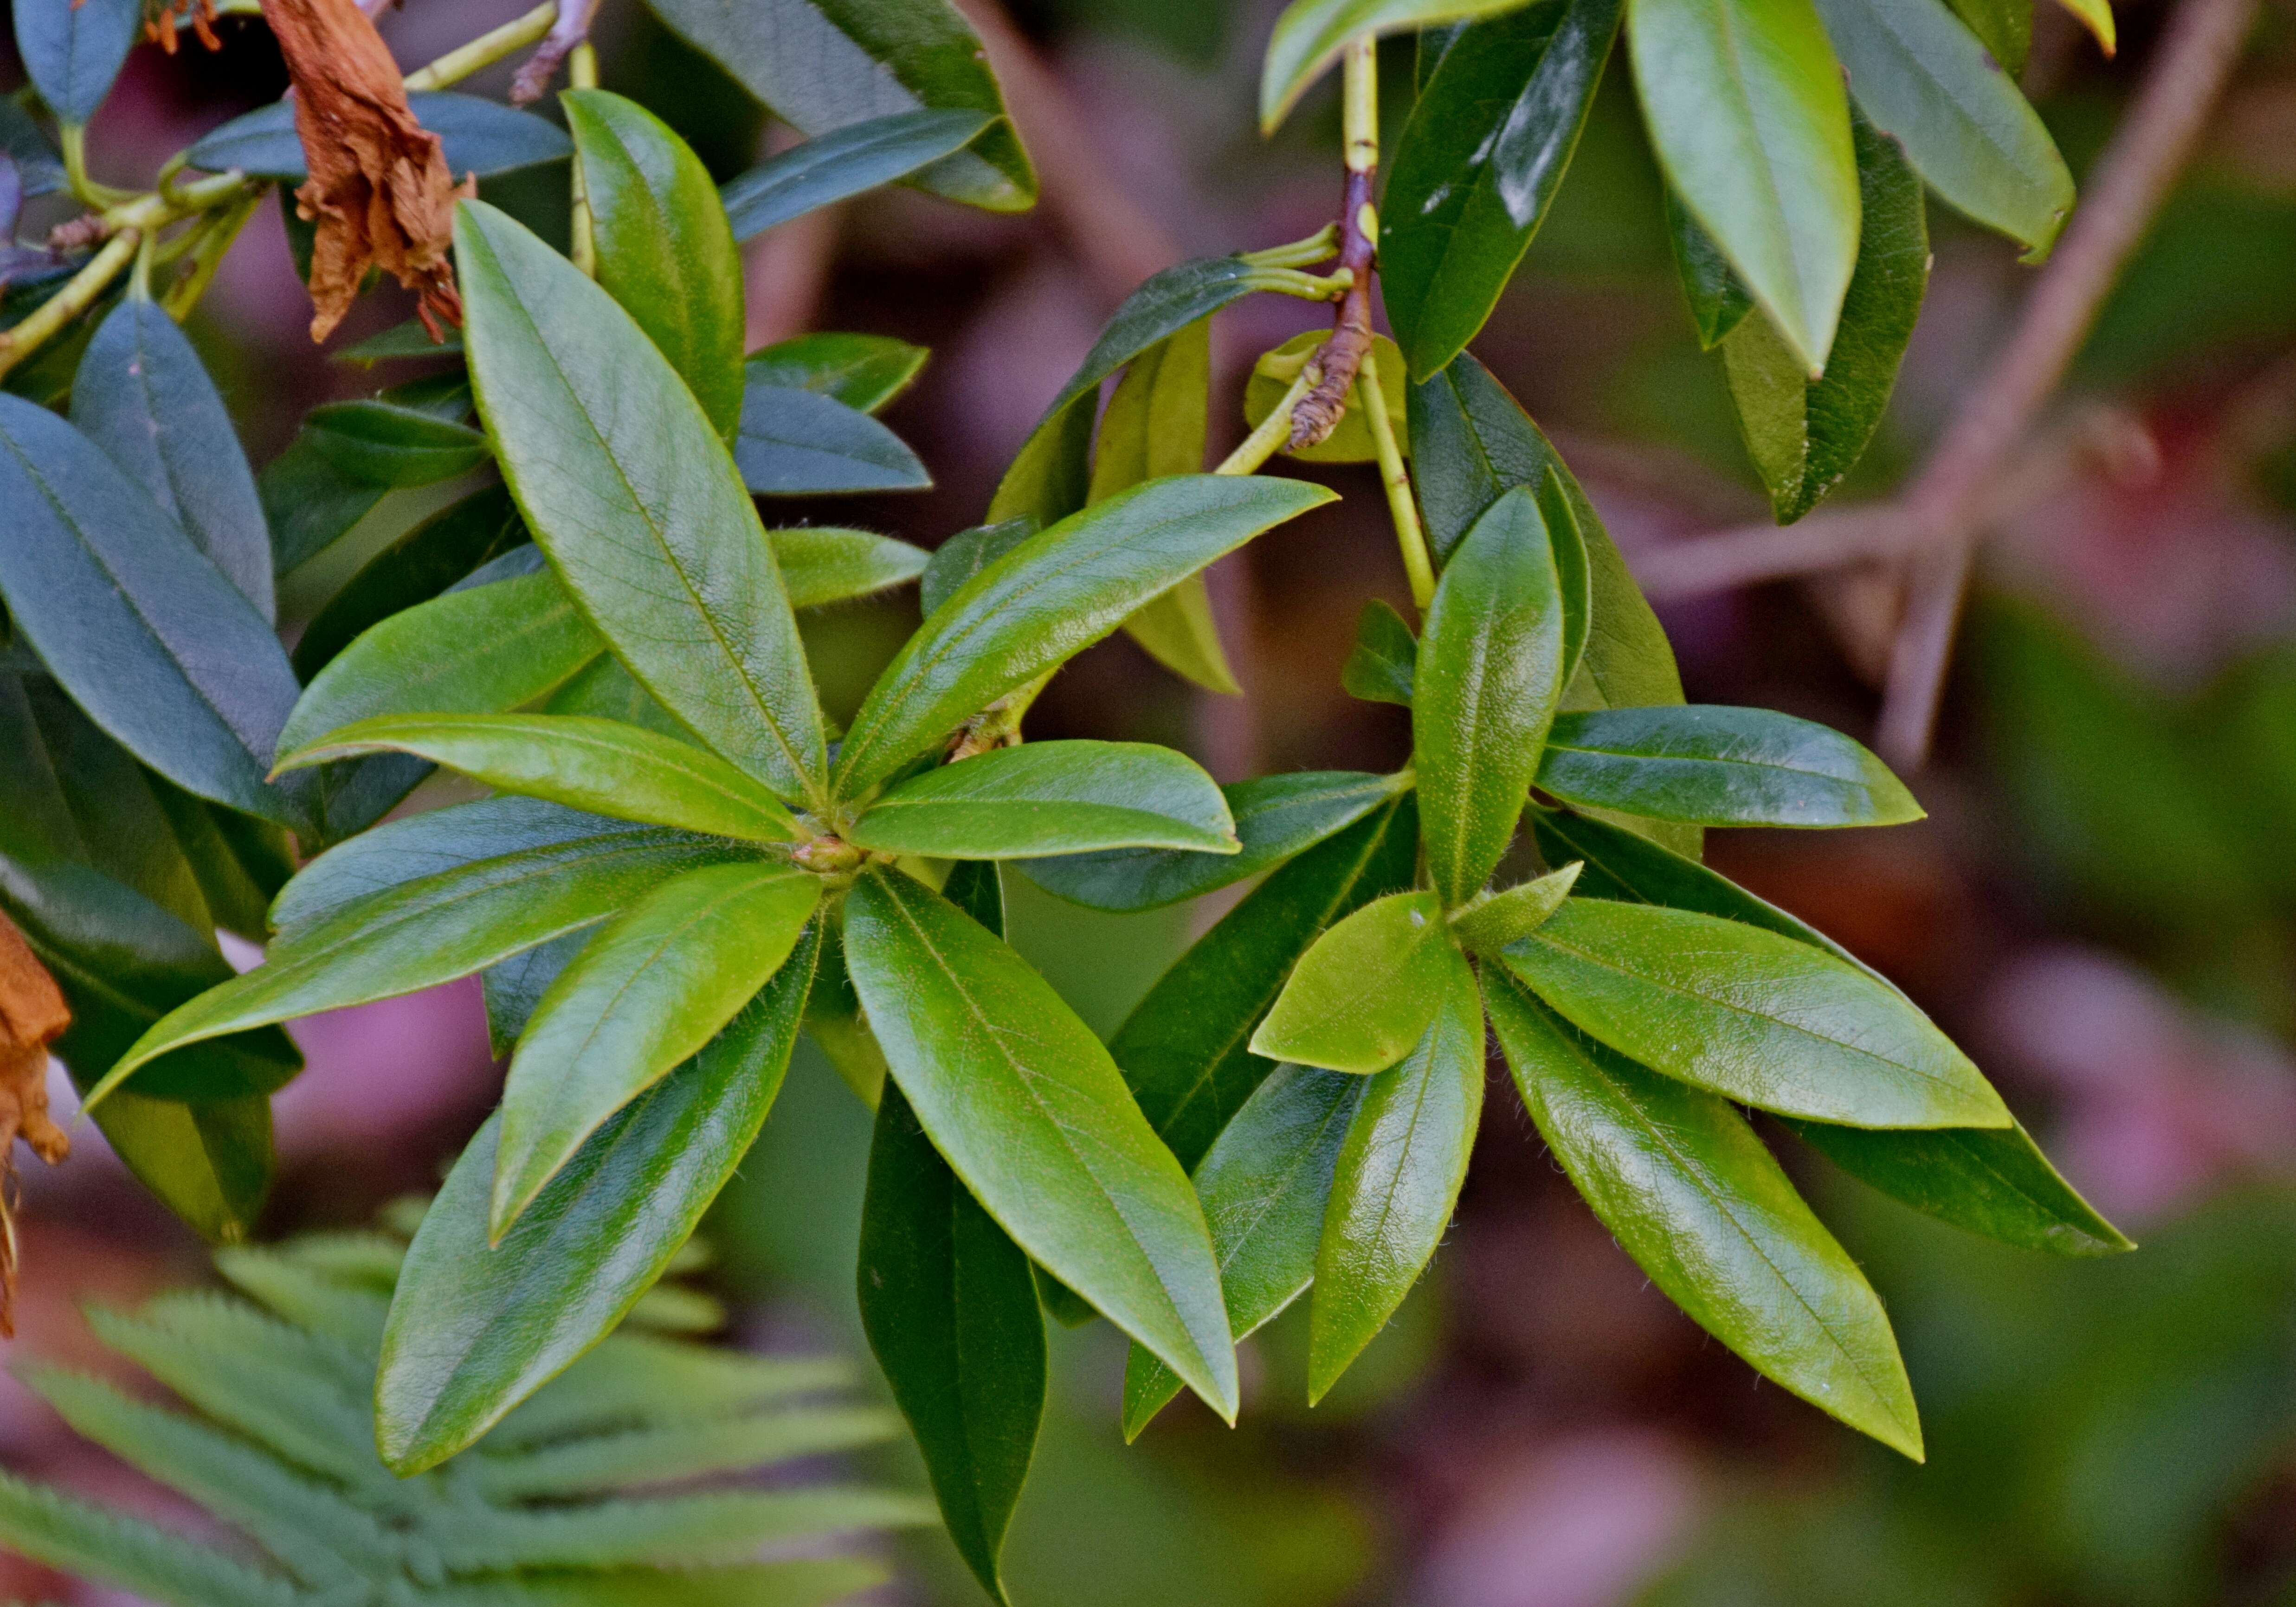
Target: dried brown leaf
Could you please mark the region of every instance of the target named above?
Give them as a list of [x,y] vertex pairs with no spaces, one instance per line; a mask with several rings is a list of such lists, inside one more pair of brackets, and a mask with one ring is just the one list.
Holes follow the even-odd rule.
[[70,1025],[70,1013],[57,985],[12,923],[0,915],[0,1337],[13,1336],[12,1310],[17,1273],[16,1242],[7,1197],[15,1140],[20,1136],[45,1163],[56,1164],[70,1153],[69,1137],[49,1116],[46,1092],[47,1045]]

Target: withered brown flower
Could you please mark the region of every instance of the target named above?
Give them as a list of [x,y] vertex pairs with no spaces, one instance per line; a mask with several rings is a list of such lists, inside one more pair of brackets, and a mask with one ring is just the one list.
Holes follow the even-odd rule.
[[70,1154],[70,1138],[48,1114],[45,1077],[49,1045],[69,1026],[70,1018],[60,989],[12,923],[0,915],[0,1337],[13,1336],[12,1311],[17,1270],[15,1235],[7,1201],[7,1184],[12,1166],[14,1141],[20,1136],[45,1162],[55,1165]]

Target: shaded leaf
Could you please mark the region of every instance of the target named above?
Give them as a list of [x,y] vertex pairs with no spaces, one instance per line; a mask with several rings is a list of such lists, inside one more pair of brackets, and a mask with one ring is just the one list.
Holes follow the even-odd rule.
[[[422,127],[440,139],[447,169],[454,176],[486,178],[572,155],[573,147],[565,132],[542,116],[480,96],[447,92],[418,92],[406,96],[408,108]],[[251,176],[299,185],[309,175],[295,124],[293,102],[283,99],[240,116],[202,135],[185,152],[190,166],[217,173],[236,169]]]
[[[1665,193],[1665,212],[1671,251],[1702,349],[1710,351],[1742,324],[1754,303],[1719,250],[1670,187]],[[1798,381],[1807,383],[1807,374],[1797,370]]]
[[744,390],[734,451],[746,487],[755,494],[781,496],[929,488],[932,480],[922,463],[898,437],[865,413],[814,390],[781,389],[758,383],[753,370]]
[[376,398],[323,405],[306,416],[306,439],[324,459],[355,482],[390,488],[427,486],[452,478],[483,463],[490,455],[485,435],[469,426]]
[[293,668],[307,685],[352,642],[373,627],[439,594],[483,564],[530,539],[507,491],[499,485],[472,494],[422,521],[368,561],[330,600],[305,628],[291,654]]
[[1417,640],[1410,627],[1392,606],[1377,598],[1366,603],[1358,619],[1355,644],[1342,669],[1342,687],[1356,698],[1411,707],[1414,686]]
[[69,125],[86,125],[104,100],[139,33],[143,18],[141,0],[25,0],[12,8],[17,53],[35,88],[61,121]]
[[736,240],[746,240],[800,216],[914,174],[966,148],[996,120],[993,114],[976,109],[902,111],[835,128],[772,157],[725,184],[720,195]]
[[1851,1176],[1930,1216],[2005,1243],[2063,1255],[2095,1256],[2134,1250],[2136,1246],[2102,1216],[2056,1171],[2021,1124],[2004,1128],[1956,1128],[1925,1131],[1876,1131],[1789,1120],[1790,1129]]
[[816,391],[865,413],[876,414],[907,389],[930,357],[927,349],[887,336],[818,332],[791,338],[750,354],[745,365],[745,383]]
[[931,555],[908,543],[864,531],[830,527],[801,527],[769,531],[769,540],[793,608],[813,607],[868,596],[921,578]]
[[1034,517],[1021,517],[994,524],[972,527],[949,537],[933,553],[921,578],[920,610],[928,617],[974,576],[1038,531],[1041,526]]
[[1348,42],[1362,35],[1392,33],[1505,12],[1522,4],[1522,0],[1293,0],[1277,20],[1265,55],[1259,94],[1261,131],[1272,132],[1309,86],[1337,61]]

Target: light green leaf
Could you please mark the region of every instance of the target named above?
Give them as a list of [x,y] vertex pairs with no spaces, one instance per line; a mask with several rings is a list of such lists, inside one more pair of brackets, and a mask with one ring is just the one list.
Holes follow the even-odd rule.
[[1575,805],[1698,824],[1826,827],[1898,824],[1921,819],[1924,813],[1903,783],[1867,749],[1831,728],[1767,709],[1702,705],[1558,715],[1538,764],[1537,783],[1544,791]]
[[1409,626],[1391,605],[1377,598],[1366,603],[1358,619],[1355,644],[1342,669],[1342,688],[1356,698],[1410,707],[1414,686],[1417,641]]
[[489,453],[485,435],[463,423],[376,398],[322,405],[306,415],[304,439],[334,467],[356,483],[391,489],[434,485],[485,463]]
[[[1243,414],[1246,426],[1256,429],[1274,414],[1299,374],[1330,337],[1328,330],[1308,330],[1259,357],[1245,386]],[[1286,443],[1278,448],[1283,455],[1299,461],[1325,463],[1376,462],[1378,447],[1359,405],[1352,401],[1331,435],[1320,442],[1296,449]],[[1400,349],[1385,335],[1374,335],[1371,357],[1378,371],[1381,397],[1399,450],[1408,457],[1407,367]]]
[[1524,0],[1293,0],[1278,19],[1266,52],[1259,102],[1262,133],[1270,133],[1281,123],[1302,93],[1338,60],[1349,41],[1364,35],[1393,33],[1498,13],[1521,5]]
[[745,382],[777,388],[813,390],[868,414],[879,413],[909,388],[929,358],[929,349],[887,336],[824,332],[795,336],[752,353],[745,364]]
[[1265,1057],[1349,1072],[1374,1073],[1393,1066],[1413,1050],[1438,1011],[1455,955],[1437,895],[1424,890],[1390,895],[1359,909],[1326,931],[1302,955],[1275,1005],[1250,1038],[1250,1050]]
[[1211,778],[1185,756],[1152,744],[1070,741],[1031,743],[983,753],[898,783],[864,811],[844,835],[857,846],[883,852],[977,860],[990,860],[1129,848],[1162,848],[1227,855],[1239,849],[1227,804]]
[[259,1570],[176,1532],[91,1505],[83,1499],[23,1480],[0,1471],[0,1538],[11,1550],[38,1562],[120,1587],[170,1607],[300,1607],[306,1595],[283,1575]]
[[865,531],[831,527],[800,527],[769,531],[769,539],[793,608],[815,607],[868,596],[918,579],[923,572],[931,554],[906,542]]
[[1572,862],[1554,872],[1511,888],[1485,895],[1449,915],[1449,921],[1460,942],[1472,953],[1493,957],[1511,943],[1529,934],[1548,919],[1570,894],[1583,867],[1583,862]]

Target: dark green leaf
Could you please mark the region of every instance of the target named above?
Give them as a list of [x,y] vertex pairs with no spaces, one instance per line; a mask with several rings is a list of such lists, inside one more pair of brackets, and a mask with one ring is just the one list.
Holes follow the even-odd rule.
[[269,537],[257,489],[220,396],[190,343],[169,316],[147,297],[130,295],[105,317],[80,359],[73,387],[70,422],[98,446],[169,515],[266,620],[274,612],[273,564]]
[[306,421],[307,439],[323,457],[348,478],[362,484],[392,488],[427,486],[449,479],[485,463],[490,452],[484,434],[473,429],[377,398],[324,405],[313,410]]
[[1680,705],[1644,709],[1619,709],[1557,716],[1538,765],[1538,786],[1573,805],[1705,825],[1849,826],[1903,824],[1924,817],[1918,802],[1881,760],[1857,742],[1821,725],[1760,709]]
[[[812,139],[857,123],[918,111],[971,111],[1001,119],[1004,109],[981,45],[964,18],[945,0],[912,0],[895,5],[878,0],[762,0],[734,8],[714,0],[648,0],[657,15],[675,32],[722,67],[777,116]],[[996,211],[1025,210],[1036,201],[1037,178],[1011,125],[1001,122],[966,149],[921,169],[910,181],[931,193]]]
[[1408,624],[1391,605],[1375,598],[1365,604],[1358,619],[1355,644],[1342,669],[1342,687],[1356,698],[1411,707],[1414,683],[1417,641]]
[[1416,814],[1413,799],[1404,795],[1276,871],[1183,955],[1141,1001],[1111,1041],[1111,1050],[1152,1126],[1185,1167],[1200,1161],[1230,1119],[1275,1067],[1249,1050],[1247,1039],[1277,997],[1299,957],[1327,926],[1370,901],[1411,887],[1417,857]]
[[1548,531],[1530,490],[1520,487],[1497,500],[1456,547],[1442,574],[1419,647],[1413,717],[1414,760],[1423,809],[1423,833],[1431,874],[1446,906],[1457,906],[1481,889],[1510,843],[1562,684],[1564,631],[1559,584]]
[[252,1234],[276,1170],[270,1102],[266,1095],[186,1103],[150,1099],[128,1088],[117,1091],[90,1119],[111,1149],[135,1178],[176,1216],[211,1243],[235,1243]]
[[929,618],[966,582],[1042,529],[1033,517],[1021,517],[994,524],[973,527],[952,535],[934,551],[921,578],[921,611]]
[[883,781],[968,717],[1111,633],[1142,603],[1272,526],[1333,498],[1322,488],[1281,479],[1198,475],[1150,481],[1086,509],[1027,539],[970,580],[935,611],[885,670],[857,713],[839,753],[836,783],[849,799]]
[[808,1006],[804,1027],[839,1075],[864,1103],[873,1109],[878,1105],[888,1077],[884,1053],[868,1026],[845,962],[841,924],[833,921],[827,934],[820,975]]
[[1449,921],[1457,941],[1472,953],[1493,959],[1509,944],[1529,934],[1551,916],[1570,893],[1583,867],[1582,862],[1572,862],[1547,874],[1499,891],[1488,893],[1454,913]]
[[1621,0],[1542,0],[1467,27],[1425,86],[1397,144],[1382,202],[1379,256],[1383,295],[1414,378],[1423,380],[1444,367],[1480,329],[1536,232],[1569,165],[1619,27]]
[[1380,1072],[1399,1062],[1425,1033],[1440,1004],[1456,956],[1438,898],[1431,890],[1390,895],[1353,913],[1320,935],[1300,957],[1271,1010],[1250,1039],[1250,1051],[1267,1059],[1359,1074]]
[[2023,74],[2031,43],[2032,23],[2032,0],[1950,0],[1955,12],[1971,29],[1996,62],[2013,78]]
[[785,797],[821,801],[826,762],[823,724],[794,619],[756,511],[701,406],[629,316],[573,266],[504,214],[472,201],[457,217],[457,246],[473,378],[512,491],[563,584],[642,685],[711,747]]
[[1423,1036],[1403,1063],[1368,1079],[1337,1161],[1316,1258],[1310,1322],[1308,1390],[1310,1405],[1322,1398],[1388,1321],[1426,1266],[1446,1231],[1466,1171],[1482,1103],[1486,1059],[1483,1008],[1475,977],[1465,957],[1446,941],[1438,951],[1446,963],[1436,982],[1437,1006]]
[[490,1049],[496,1059],[506,1059],[514,1053],[517,1043],[549,988],[587,942],[596,928],[590,926],[573,931],[489,966],[481,974],[482,995],[486,1009]]
[[0,152],[14,161],[23,199],[29,199],[61,192],[68,187],[68,178],[61,155],[17,97],[0,97]]
[[0,588],[17,627],[90,717],[140,758],[191,791],[295,827],[308,826],[308,812],[298,796],[265,783],[272,750],[298,691],[284,653],[257,609],[101,451],[59,417],[16,397],[0,396],[0,504],[11,509],[11,539],[0,545]]
[[68,125],[86,125],[104,100],[141,29],[143,14],[140,0],[20,0],[13,8],[17,52],[34,86],[60,120]]
[[931,478],[916,456],[893,432],[864,413],[814,390],[782,389],[757,382],[753,374],[743,394],[734,451],[746,487],[755,494],[781,496],[930,488]]
[[1042,742],[996,750],[926,772],[893,786],[860,815],[844,836],[857,846],[888,853],[987,860],[1145,847],[1231,855],[1238,848],[1226,801],[1208,775],[1182,754],[1151,744],[1073,741]]
[[258,489],[273,537],[275,573],[283,577],[341,538],[384,499],[388,489],[354,480],[324,455],[308,435],[300,435],[258,475]]
[[927,567],[931,554],[906,542],[859,530],[833,528],[802,527],[769,531],[769,540],[793,608],[813,607],[864,597],[919,579]]
[[1236,1370],[1218,1275],[1201,1209],[1185,1173],[1144,1119],[1107,1051],[1043,980],[1004,945],[931,890],[897,873],[868,870],[848,898],[845,927],[849,972],[896,1080],[936,1146],[974,1196],[1032,1258],[1169,1365],[1225,1418],[1236,1411]]
[[195,798],[152,774],[145,777],[197,881],[214,925],[258,943],[267,935],[266,907],[295,868],[291,837],[282,829],[226,808]]
[[1119,912],[1152,909],[1214,890],[1279,865],[1392,799],[1398,790],[1398,778],[1348,772],[1305,772],[1257,778],[1223,788],[1241,852],[1226,856],[1171,849],[1130,849],[1013,862],[1016,868],[1056,895],[1088,907]]
[[750,862],[690,870],[650,890],[607,922],[548,988],[534,1012],[506,1077],[490,1215],[490,1241],[496,1242],[603,1122],[713,1038],[770,980],[793,951],[821,897],[820,879],[785,865]]
[[816,391],[865,413],[876,414],[907,389],[929,358],[928,349],[882,335],[820,332],[794,337],[751,353],[744,367],[747,384]]
[[2064,1255],[2090,1256],[2132,1250],[2136,1246],[2093,1209],[2058,1173],[2021,1125],[2005,1128],[1878,1131],[1789,1120],[1792,1131],[1859,1180],[1932,1217],[2007,1244]]
[[1702,349],[1710,350],[1741,324],[1754,306],[1751,299],[1713,241],[1698,224],[1670,187],[1665,193],[1665,211],[1673,259],[1687,300]]
[[572,677],[541,706],[543,713],[604,718],[635,726],[698,746],[691,733],[666,711],[611,654],[602,654]]
[[736,239],[745,240],[813,210],[904,177],[965,149],[996,120],[993,114],[978,110],[912,111],[845,125],[771,158],[731,180],[722,189],[722,200]]
[[1349,41],[1363,35],[1392,33],[1501,12],[1521,4],[1523,0],[1293,0],[1279,17],[1266,52],[1259,93],[1259,110],[1262,133],[1272,132],[1307,88],[1336,61]]
[[529,539],[510,496],[502,487],[489,487],[448,506],[391,543],[359,570],[307,626],[291,655],[294,668],[307,685],[357,637],[383,620],[430,600],[485,563]]
[[1859,117],[1853,119],[1864,215],[1857,266],[1843,301],[1841,324],[1824,378],[1814,384],[1765,318],[1745,319],[1722,344],[1726,374],[1750,455],[1761,473],[1779,523],[1791,523],[1807,512],[1854,467],[1881,423],[1925,293],[1930,254],[1922,183],[1892,141]]
[[864,1326],[885,1377],[915,1435],[952,1541],[985,1590],[1005,1601],[999,1564],[1004,1535],[1028,1470],[1044,1406],[1046,1379],[1046,1337],[1029,1259],[966,1190],[937,1152],[898,1086],[888,1086],[878,1108],[862,1220],[857,1288]]
[[2073,204],[2074,182],[2041,119],[1975,35],[1941,0],[1821,0],[1817,7],[1862,110],[1880,131],[1894,139],[1921,176],[1956,209],[2028,246],[2035,259],[2046,255]]
[[1562,615],[1563,649],[1562,686],[1570,689],[1585,662],[1595,612],[1595,582],[1592,554],[1570,491],[1560,468],[1550,468],[1538,484],[1536,494],[1542,519],[1546,521],[1554,562]]
[[561,95],[594,222],[597,281],[631,316],[690,388],[715,430],[729,439],[742,416],[743,287],[734,238],[709,174],[693,151],[660,119],[627,98],[598,89],[577,89]]
[[1975,1066],[1905,997],[1868,972],[1804,942],[1734,921],[1660,906],[1581,898],[1570,899],[1540,927],[1504,951],[1505,964],[1573,1024],[1619,1052],[1666,1074],[1760,1108],[1848,1125],[1889,1127],[2007,1127],[2010,1114]]
[[1519,1088],[1541,1135],[1599,1218],[1669,1298],[1766,1375],[1849,1424],[1918,1460],[1923,1441],[1910,1389],[1881,1303],[1849,1257],[1809,1210],[1750,1127],[1726,1101],[1656,1075],[1590,1042],[1516,988],[1494,979],[1488,1006]]
[[[1310,1284],[1337,1159],[1368,1079],[1297,1066],[1278,1066],[1238,1111],[1194,1174],[1220,1269],[1232,1327],[1240,1341],[1287,1308]],[[1124,1385],[1122,1427],[1128,1440],[1136,1437],[1182,1387],[1180,1380],[1146,1351],[1135,1346],[1128,1356]]]
[[1812,375],[1824,366],[1857,250],[1859,209],[1847,98],[1824,24],[1810,0],[1628,0],[1631,60],[1647,127],[1667,179]]
[[[415,92],[408,96],[409,108],[426,130],[440,137],[450,172],[457,179],[472,175],[484,178],[569,157],[573,150],[565,133],[541,116],[478,96],[448,92]],[[185,153],[191,166],[217,173],[235,168],[254,176],[275,179],[291,187],[308,178],[307,161],[295,127],[293,102],[283,99],[237,118],[203,135]]]
[[382,361],[460,357],[463,349],[459,329],[444,329],[436,340],[418,318],[410,318],[385,331],[331,355],[332,360],[369,369]]
[[490,1119],[457,1162],[415,1236],[400,1272],[376,1386],[377,1447],[396,1472],[413,1473],[461,1450],[614,1327],[670,1262],[750,1147],[781,1086],[819,950],[817,924],[767,987],[697,1055],[613,1116],[557,1175],[498,1246],[488,1247],[487,1228],[500,1119]]

